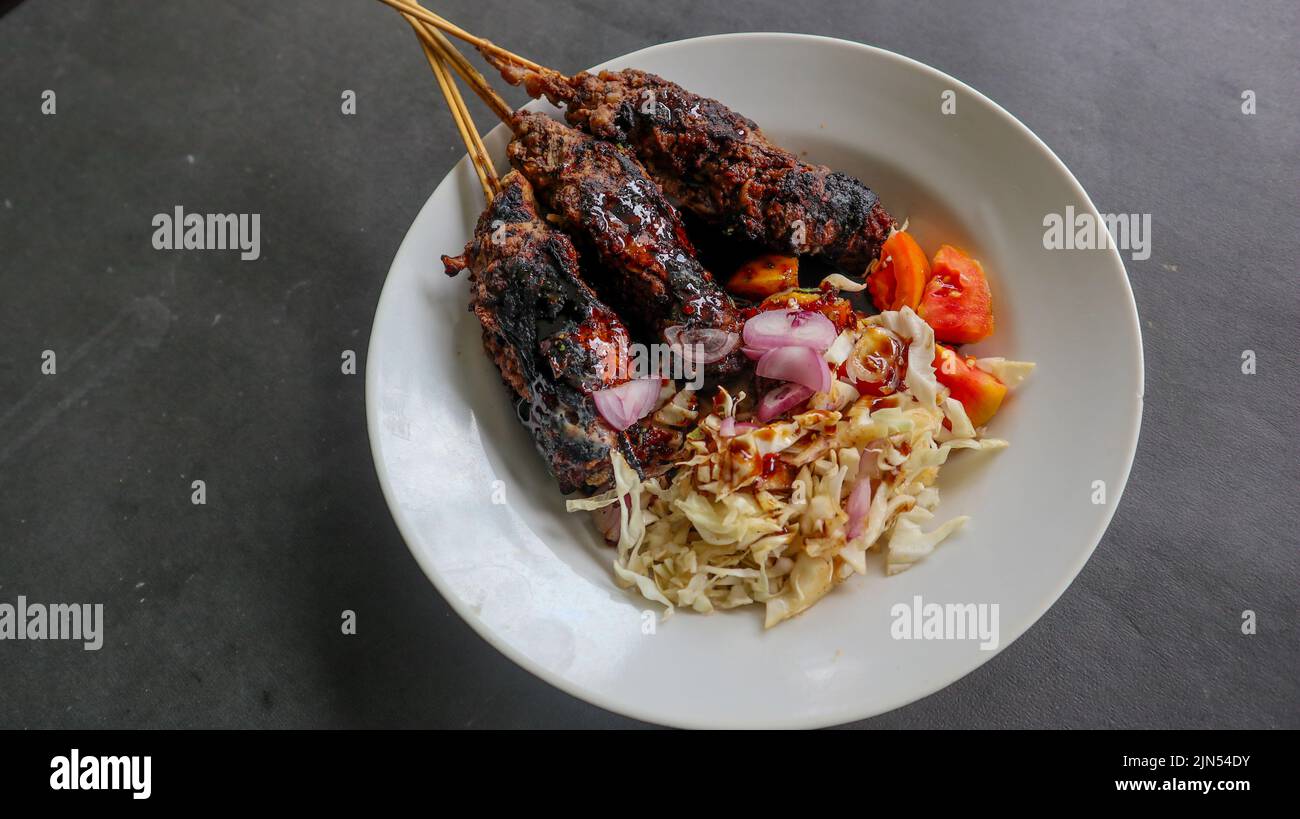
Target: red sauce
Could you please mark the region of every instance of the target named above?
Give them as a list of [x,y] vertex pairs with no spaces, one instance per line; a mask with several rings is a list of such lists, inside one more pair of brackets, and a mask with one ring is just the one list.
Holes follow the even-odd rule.
[[771,476],[777,471],[779,464],[779,455],[776,453],[770,453],[763,456],[762,461],[762,476],[766,478]]

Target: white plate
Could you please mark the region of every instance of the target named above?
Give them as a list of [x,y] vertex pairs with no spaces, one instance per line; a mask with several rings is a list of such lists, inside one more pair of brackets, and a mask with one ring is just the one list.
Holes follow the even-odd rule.
[[[928,603],[999,603],[1001,648],[1019,636],[1057,599],[1085,563],[1109,523],[1127,478],[1140,426],[1143,374],[1139,323],[1122,261],[1114,250],[1044,250],[1042,221],[1047,213],[1097,213],[1085,192],[1060,160],[1020,122],[978,92],[921,63],[862,44],[795,34],[738,34],[664,43],[600,66],[645,68],[754,118],[777,143],[867,181],[931,254],[941,241],[960,245],[982,260],[991,277],[998,329],[976,352],[1037,361],[1040,368],[991,423],[991,434],[1011,440],[1011,448],[995,454],[957,453],[941,473],[939,519],[969,513],[973,520],[919,566],[889,579],[880,570],[850,579],[804,615],[765,633],[759,607],[704,616],[682,611],[646,635],[643,612],[658,609],[611,581],[612,550],[603,546],[585,514],[569,515],[526,431],[516,422],[497,373],[482,350],[478,324],[467,310],[467,281],[443,276],[438,255],[459,253],[484,202],[466,160],[446,177],[420,211],[393,263],[377,309],[369,350],[366,390],[369,432],[380,483],[406,542],[439,591],[478,633],[519,665],[576,697],[632,717],[673,726],[810,727],[848,722],[896,708],[948,685],[994,656],[973,642],[892,640],[890,607],[919,595]],[[489,147],[504,168],[504,126],[490,134]],[[951,88],[956,94],[956,114],[941,114],[941,94]],[[1105,481],[1105,503],[1093,504],[1095,481]]]

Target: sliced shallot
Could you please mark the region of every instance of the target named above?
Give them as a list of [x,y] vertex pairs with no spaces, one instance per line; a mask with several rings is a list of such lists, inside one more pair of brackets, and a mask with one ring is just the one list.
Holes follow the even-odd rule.
[[761,399],[757,408],[756,415],[759,421],[765,423],[804,403],[815,391],[805,386],[794,383],[787,383],[769,392]]
[[745,347],[760,350],[767,350],[783,347],[802,347],[814,349],[819,352],[824,352],[833,344],[837,336],[835,325],[820,312],[797,310],[771,310],[758,313],[745,323],[743,333]]
[[598,391],[592,394],[597,409],[604,420],[617,431],[625,430],[650,413],[656,406],[661,389],[661,378],[645,378],[631,380],[619,386]]
[[678,325],[674,325],[664,329],[664,339],[677,350],[688,363],[704,365],[714,363],[724,358],[736,347],[740,340],[737,333],[709,328],[688,329]]
[[619,539],[621,531],[620,506],[630,511],[631,497],[630,493],[623,495],[621,503],[613,503],[593,510],[592,515],[598,529],[604,538],[611,543],[616,543]]
[[815,392],[829,392],[831,384],[831,373],[826,363],[819,352],[809,347],[791,346],[771,350],[759,360],[755,373],[761,377],[801,384]]
[[861,535],[864,529],[869,512],[872,498],[871,480],[864,475],[859,474],[848,498],[845,509],[848,519],[847,536],[851,541]]

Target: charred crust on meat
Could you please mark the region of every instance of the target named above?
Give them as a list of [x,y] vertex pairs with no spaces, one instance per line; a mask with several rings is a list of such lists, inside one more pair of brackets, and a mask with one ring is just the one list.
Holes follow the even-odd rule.
[[[630,446],[626,435],[615,432],[597,413],[591,393],[626,381],[628,333],[618,316],[600,301],[580,275],[579,257],[570,239],[541,218],[529,183],[516,172],[503,177],[501,192],[479,218],[473,237],[460,257],[442,257],[449,275],[469,269],[470,307],[481,325],[483,345],[512,395],[517,412],[564,493],[590,494],[612,487],[611,449]],[[672,458],[661,435],[649,430],[636,433],[640,442],[630,449],[638,464],[659,464]],[[651,418],[636,426],[653,427]]]
[[[516,135],[507,152],[513,166],[527,177],[562,227],[593,248],[610,280],[596,282],[596,287],[635,327],[651,328],[657,338],[670,326],[714,329],[739,333],[743,321],[730,298],[700,264],[678,213],[636,158],[627,149],[592,137],[540,114],[517,111],[511,124]],[[716,373],[730,373],[744,364],[738,352],[711,366]]]
[[[544,95],[555,104],[564,104],[566,121],[600,138],[629,145],[671,200],[728,234],[759,242],[776,250],[820,256],[852,273],[861,274],[876,256],[895,223],[871,189],[853,177],[801,161],[796,155],[769,142],[754,122],[716,100],[696,95],[658,76],[633,69],[563,77],[557,74],[538,74],[515,66],[506,79],[517,84],[521,81],[533,96]],[[802,218],[807,241],[798,248],[790,247],[791,222]],[[654,94],[654,109],[645,104]]]

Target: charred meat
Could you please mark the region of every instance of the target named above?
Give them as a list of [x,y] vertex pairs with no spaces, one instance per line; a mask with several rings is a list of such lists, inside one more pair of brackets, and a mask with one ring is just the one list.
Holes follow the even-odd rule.
[[699,262],[678,213],[633,155],[616,145],[596,139],[539,113],[517,112],[511,124],[516,135],[507,152],[513,165],[527,177],[562,226],[593,247],[611,280],[593,283],[607,299],[639,328],[662,338],[675,327],[699,337],[701,331],[734,335],[722,358],[706,362],[714,373],[736,372],[745,362],[737,347],[743,320],[732,301]]
[[620,434],[600,418],[590,393],[627,381],[628,331],[616,314],[601,302],[580,276],[577,252],[569,238],[540,219],[531,187],[521,175],[512,172],[502,180],[502,189],[479,218],[474,235],[460,257],[442,257],[448,276],[470,270],[470,309],[481,323],[484,347],[517,400],[518,415],[531,434],[564,493],[588,494],[612,487],[610,449],[617,448],[642,474],[652,474],[667,466],[683,444],[680,427],[663,422],[669,406]]
[[715,100],[696,95],[656,75],[633,69],[568,77],[526,69],[485,54],[511,84],[523,84],[530,95],[564,106],[568,122],[599,138],[629,146],[672,200],[711,224],[736,237],[758,242],[776,250],[822,257],[852,273],[862,274],[896,224],[872,190],[852,176],[801,161],[792,153],[770,142],[752,121]]

